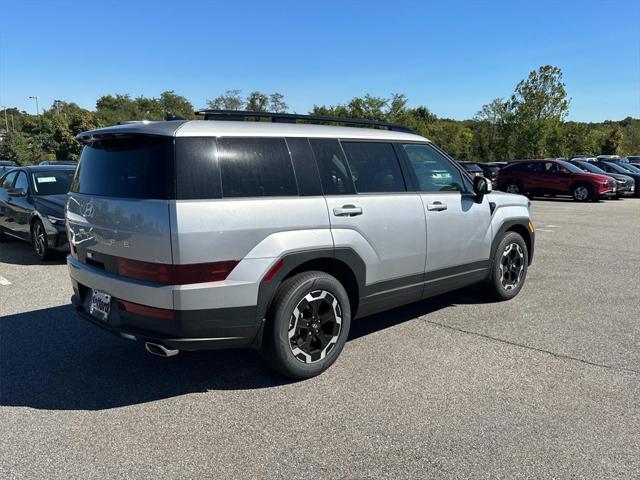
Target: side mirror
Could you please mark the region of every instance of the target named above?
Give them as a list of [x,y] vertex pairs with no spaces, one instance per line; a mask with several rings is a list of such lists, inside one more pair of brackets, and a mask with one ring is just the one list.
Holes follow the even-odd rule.
[[563,174],[568,174],[570,173],[569,170],[563,167],[560,167],[559,170],[560,173]]
[[491,181],[482,176],[476,176],[473,180],[473,189],[474,193],[479,200],[481,200],[483,196],[491,192],[492,190],[492,186]]
[[8,191],[8,195],[12,197],[25,197],[26,195],[26,191],[23,189],[12,189]]

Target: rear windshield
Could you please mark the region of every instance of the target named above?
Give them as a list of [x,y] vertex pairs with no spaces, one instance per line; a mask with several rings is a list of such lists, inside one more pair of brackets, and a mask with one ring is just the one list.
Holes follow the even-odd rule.
[[74,176],[74,170],[68,170],[37,171],[32,174],[34,190],[36,195],[54,195],[65,194],[69,191],[72,180]]
[[84,194],[122,198],[155,199],[169,199],[174,197],[173,168],[173,138],[156,136],[119,136],[93,142],[83,148],[78,169],[71,186],[71,191]]

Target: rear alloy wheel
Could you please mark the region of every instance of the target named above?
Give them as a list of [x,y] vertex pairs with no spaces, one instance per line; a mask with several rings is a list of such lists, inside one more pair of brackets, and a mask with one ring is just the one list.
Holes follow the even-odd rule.
[[323,272],[313,271],[299,274],[287,279],[278,289],[268,316],[262,348],[262,354],[273,368],[284,375],[296,379],[305,379],[318,375],[328,368],[338,357],[348,337],[351,316],[348,296],[344,288],[336,278]]
[[46,260],[50,257],[51,253],[48,244],[47,235],[43,223],[38,219],[33,222],[31,231],[32,243],[34,250],[35,254],[42,260]]
[[521,289],[524,283],[528,269],[528,250],[525,242],[521,235],[515,232],[511,231],[506,233],[498,245],[493,256],[490,276],[487,282],[489,293],[498,300],[507,300],[516,296]]
[[575,185],[572,190],[572,196],[575,201],[585,202],[592,199],[592,195],[591,191],[589,187],[585,185]]

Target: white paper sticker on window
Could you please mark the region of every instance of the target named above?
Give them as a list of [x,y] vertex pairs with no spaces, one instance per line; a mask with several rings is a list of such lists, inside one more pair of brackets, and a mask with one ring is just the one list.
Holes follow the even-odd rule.
[[37,183],[54,183],[57,181],[56,177],[37,177],[36,179]]

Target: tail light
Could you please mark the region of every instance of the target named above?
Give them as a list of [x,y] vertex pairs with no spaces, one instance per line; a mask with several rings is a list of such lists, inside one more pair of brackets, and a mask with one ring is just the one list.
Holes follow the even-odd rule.
[[225,280],[239,262],[234,260],[209,263],[187,264],[163,264],[133,260],[122,258],[118,258],[118,273],[123,276],[135,279],[169,285],[182,285],[220,281]]

